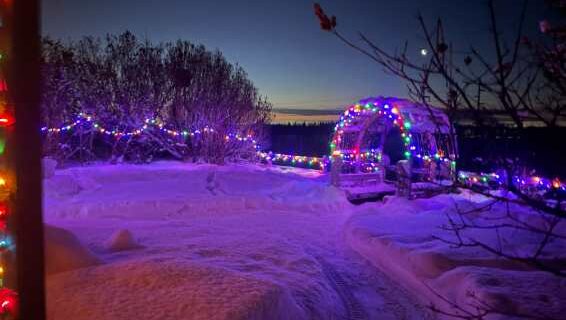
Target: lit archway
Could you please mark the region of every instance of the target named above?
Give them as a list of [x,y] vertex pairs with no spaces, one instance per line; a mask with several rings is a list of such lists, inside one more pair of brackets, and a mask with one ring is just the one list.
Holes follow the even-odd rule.
[[339,156],[341,161],[340,168],[341,173],[368,173],[383,170],[388,165],[383,150],[385,140],[391,129],[397,127],[400,131],[403,142],[403,155],[416,170],[433,168],[438,171],[444,168],[452,174],[457,156],[457,151],[451,124],[444,112],[437,108],[420,104],[404,99],[388,97],[376,97],[361,100],[357,103],[348,107],[335,126],[335,132],[330,143],[331,155],[335,161]]

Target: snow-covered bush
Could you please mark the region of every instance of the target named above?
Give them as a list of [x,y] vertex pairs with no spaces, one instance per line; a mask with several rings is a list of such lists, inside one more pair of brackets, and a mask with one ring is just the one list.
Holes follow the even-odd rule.
[[[254,154],[252,142],[235,139],[226,140],[226,136],[236,134],[243,136],[253,135],[256,139],[261,139],[264,125],[269,119],[271,105],[259,95],[257,90],[241,67],[229,63],[219,51],[210,52],[203,46],[184,41],[155,44],[137,39],[133,34],[127,32],[117,36],[109,35],[103,39],[86,37],[76,42],[64,43],[58,40],[44,39],[42,66],[42,121],[45,128],[64,128],[59,132],[46,132],[44,153],[60,161],[70,160],[83,161],[98,159],[109,159],[114,162],[126,161],[146,162],[158,157],[172,157],[185,160],[203,159],[208,162],[221,163],[232,158],[249,157]],[[148,118],[157,121],[137,135],[122,135],[101,134],[100,128],[125,132],[131,132],[145,125]],[[165,130],[173,130],[179,132],[201,130],[208,129],[207,134],[191,136],[187,134],[171,136]],[[93,121],[84,121],[70,128],[63,127],[75,122],[79,113],[93,117]]]

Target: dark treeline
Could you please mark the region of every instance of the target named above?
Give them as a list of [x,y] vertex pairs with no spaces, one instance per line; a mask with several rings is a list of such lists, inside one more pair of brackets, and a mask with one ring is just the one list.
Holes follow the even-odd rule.
[[[537,174],[554,177],[555,176],[566,177],[566,166],[564,166],[564,156],[566,152],[566,142],[560,142],[560,139],[566,137],[566,127],[532,127],[520,129],[505,127],[490,127],[456,126],[459,151],[459,169],[478,171],[492,169],[486,163],[493,164],[495,160],[504,157],[515,160],[519,160],[527,168],[536,169]],[[274,124],[269,126],[271,137],[271,148],[272,152],[317,156],[329,155],[329,142],[334,131],[335,123],[321,123],[319,124]]]
[[478,163],[488,163],[493,165],[497,160],[503,158],[512,159],[529,169],[536,170],[536,174],[551,177],[566,177],[566,169],[564,162],[566,151],[566,143],[560,140],[566,138],[566,127],[527,127],[522,129],[505,127],[489,127],[457,126],[460,162],[458,167],[476,171],[485,169]]
[[329,151],[329,142],[334,130],[335,123],[326,122],[328,123],[308,124],[273,124],[269,125],[269,131],[271,139],[271,145],[269,149],[274,152],[280,153],[313,156],[321,156],[328,155]]

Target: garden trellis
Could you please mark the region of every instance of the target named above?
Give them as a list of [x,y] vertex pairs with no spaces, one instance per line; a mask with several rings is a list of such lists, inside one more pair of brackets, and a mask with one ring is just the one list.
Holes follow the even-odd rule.
[[382,172],[384,175],[388,165],[386,153],[384,149],[386,140],[393,131],[398,131],[402,140],[403,154],[412,169],[419,173],[426,179],[441,178],[453,178],[457,155],[457,147],[454,137],[452,125],[444,112],[434,107],[416,103],[403,99],[387,97],[376,97],[361,100],[357,103],[347,108],[337,124],[330,145],[332,162],[336,163],[340,159],[341,165],[335,166],[333,170],[339,170],[341,174]]

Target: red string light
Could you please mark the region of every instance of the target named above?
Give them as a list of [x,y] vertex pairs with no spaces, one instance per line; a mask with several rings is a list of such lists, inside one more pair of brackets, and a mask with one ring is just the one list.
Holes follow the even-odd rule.
[[12,125],[16,122],[15,121],[13,117],[7,114],[3,114],[1,115],[0,116],[0,127],[7,127]]
[[15,315],[17,308],[17,293],[12,290],[4,288],[0,289],[0,316],[2,316],[6,314]]

